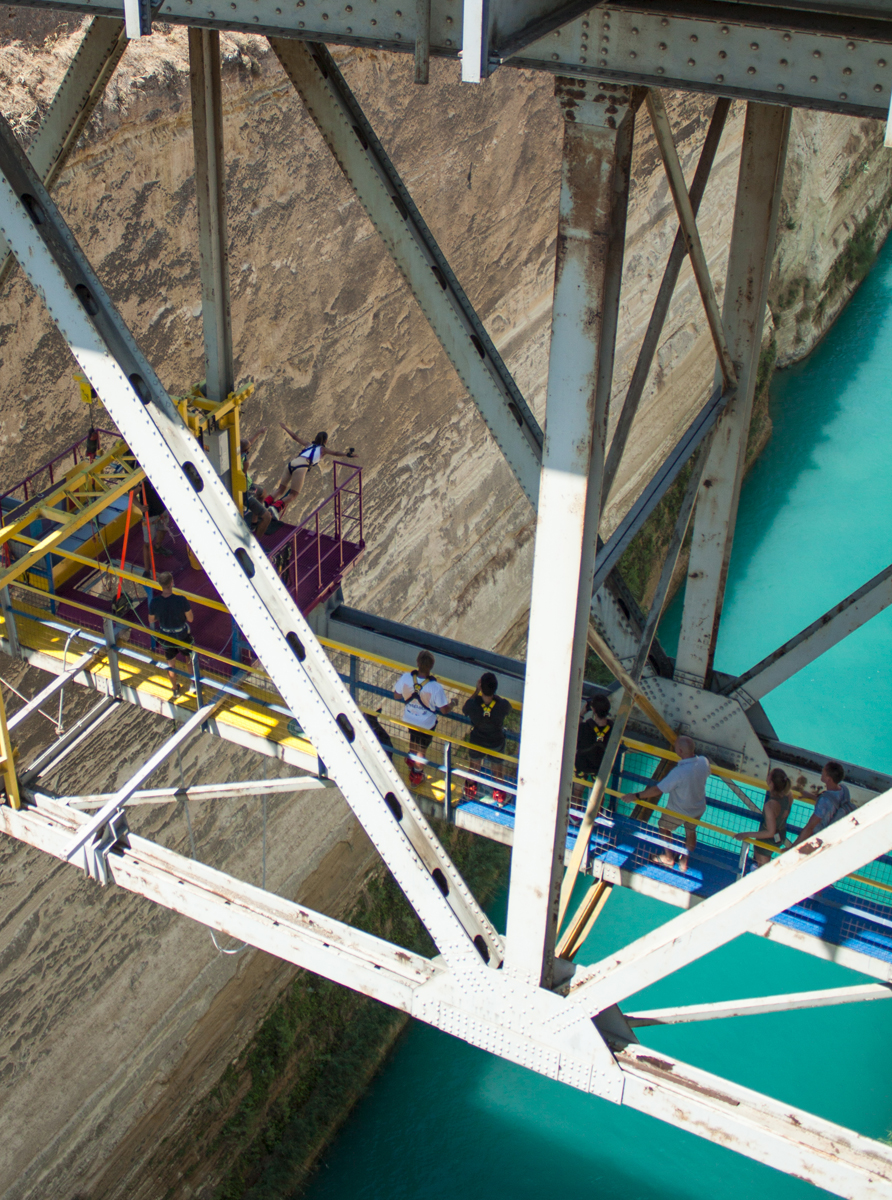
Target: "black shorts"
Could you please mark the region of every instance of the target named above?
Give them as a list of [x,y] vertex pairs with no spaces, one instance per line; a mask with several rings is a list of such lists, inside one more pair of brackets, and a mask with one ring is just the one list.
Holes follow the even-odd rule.
[[472,730],[466,739],[467,742],[480,747],[480,750],[469,750],[469,758],[475,762],[479,762],[486,756],[496,753],[504,753],[506,746],[506,738],[503,737],[500,744],[495,746],[487,745],[479,741],[479,737],[476,730]]
[[432,733],[427,733],[414,727],[410,729],[410,742],[413,746],[417,746],[423,749],[427,749],[433,741],[433,737]]
[[[187,656],[189,652],[186,648],[171,643],[162,636],[159,639],[159,645],[163,648],[165,659],[171,661],[181,654]],[[162,631],[191,647],[195,643],[190,630],[186,629],[181,631]]]

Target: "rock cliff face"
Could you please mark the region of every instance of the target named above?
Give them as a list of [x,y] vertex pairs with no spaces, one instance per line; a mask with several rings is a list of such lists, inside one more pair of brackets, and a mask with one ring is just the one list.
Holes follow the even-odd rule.
[[[528,506],[367,218],[262,39],[222,37],[233,319],[238,375],[258,382],[245,427],[271,426],[261,445],[258,475],[272,483],[287,452],[275,422],[357,445],[364,467],[368,552],[347,585],[348,602],[485,646],[512,650],[523,643],[535,525]],[[210,1088],[288,972],[261,955],[219,958],[206,932],[129,896],[100,893],[75,873],[21,847],[1,846],[9,901],[0,931],[0,964],[6,997],[0,1058],[5,1081],[0,1196],[120,1195],[154,1145],[184,1118],[191,1097]],[[434,61],[429,88],[413,87],[409,58],[338,50],[338,61],[539,419],[543,420],[562,131],[548,76],[505,70],[478,88],[460,86],[456,65]],[[153,38],[131,45],[87,134],[55,188],[57,202],[162,380],[176,394],[203,376],[187,56],[183,32],[159,25]],[[887,223],[892,164],[876,125],[799,112],[794,121],[769,333],[781,363],[806,352],[836,314]],[[0,297],[0,429],[5,487],[86,431],[88,420],[72,379],[74,363],[29,287],[18,273]],[[604,519],[612,529],[653,466],[702,402],[712,381],[711,351],[690,272],[684,269],[624,467]],[[271,805],[269,884],[283,894],[312,895],[323,910],[344,911],[349,893],[340,842],[367,863],[367,846],[336,792]],[[622,399],[675,231],[671,201],[644,113],[639,115],[613,404]],[[7,12],[0,23],[4,111],[27,142],[78,41],[77,27]],[[74,791],[107,789],[164,736],[164,722],[131,711],[117,716],[104,740],[66,767],[63,783]],[[197,821],[198,848],[207,862],[257,878],[260,864],[259,802],[209,808]],[[714,279],[721,292],[744,112],[734,104],[701,212],[701,230]],[[669,107],[689,178],[710,116],[706,100],[674,96]],[[248,756],[199,741],[186,768],[206,781],[256,774]],[[145,828],[172,846],[189,846],[182,815],[166,809],[144,814]],[[130,1167],[100,1180],[97,1163],[123,1144]],[[306,513],[322,495],[318,478],[300,498]],[[16,666],[4,663],[4,678],[18,687]]]

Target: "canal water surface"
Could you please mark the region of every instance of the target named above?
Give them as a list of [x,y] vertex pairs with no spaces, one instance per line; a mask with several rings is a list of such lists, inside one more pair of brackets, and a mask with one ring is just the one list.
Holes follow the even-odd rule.
[[[328,1152],[308,1192],[312,1200],[542,1200],[803,1200],[826,1193],[673,1127],[549,1081],[420,1024],[412,1026]],[[892,239],[872,272],[832,331],[807,361],[777,376],[773,392],[774,438],[744,484],[716,666],[735,673],[746,669],[889,564],[892,541]],[[646,1032],[646,1044],[873,1137],[884,1137],[892,1126],[892,1015],[883,1003],[712,1022]],[[892,673],[889,669],[892,610],[882,614],[765,699],[765,707],[782,740],[892,773]],[[748,935],[639,994],[635,1006],[651,1007],[852,984],[861,976]],[[591,963],[671,917],[676,910],[616,888],[578,960]],[[680,598],[666,618],[661,635],[670,651],[677,635]],[[504,898],[493,915],[504,920]]]

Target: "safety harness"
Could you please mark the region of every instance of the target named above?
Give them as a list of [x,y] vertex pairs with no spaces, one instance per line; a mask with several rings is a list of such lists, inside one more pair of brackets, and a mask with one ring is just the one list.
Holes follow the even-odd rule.
[[318,443],[314,443],[300,452],[300,454],[293,459],[289,460],[289,471],[293,473],[297,469],[309,469],[314,465],[321,460],[323,446]]
[[431,708],[425,703],[421,697],[421,691],[423,686],[430,682],[437,682],[436,677],[432,675],[428,676],[419,685],[418,670],[413,670],[411,673],[413,684],[413,694],[407,698],[404,697],[404,707],[406,707],[416,699],[420,706],[429,713],[436,716],[436,710]]

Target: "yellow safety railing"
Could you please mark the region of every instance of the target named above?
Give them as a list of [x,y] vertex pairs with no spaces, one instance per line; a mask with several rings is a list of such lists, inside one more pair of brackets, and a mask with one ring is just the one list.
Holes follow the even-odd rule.
[[[28,616],[38,621],[49,619],[74,628],[70,621],[48,615],[45,606],[52,600],[119,626],[159,637],[143,625],[66,596],[51,597],[43,590],[17,582],[13,587],[17,593],[30,593],[40,598],[43,607],[24,604]],[[199,645],[189,645],[165,634],[163,640],[187,652],[195,650],[204,658],[239,673],[239,687],[247,690],[254,687],[285,707],[269,677],[261,667],[245,663]],[[715,836],[726,839],[738,847],[743,841],[771,854],[783,852],[777,844],[759,841],[752,835],[737,836],[735,831],[707,820],[674,813],[663,805],[635,798],[634,804],[652,812],[669,813]],[[330,651],[398,675],[406,671],[406,663],[357,649],[323,637],[320,642]],[[516,776],[517,756],[479,746],[460,737],[437,730],[430,731],[435,743],[496,760],[515,768],[511,775]],[[622,749],[671,763],[679,762],[679,756],[671,751],[631,737],[623,737]],[[728,768],[712,765],[711,774],[719,779],[764,792],[766,781]],[[159,587],[153,580],[68,552],[70,556],[110,575],[123,578],[148,588]],[[416,728],[399,716],[377,711],[366,703],[360,703],[364,712],[407,734]],[[847,877],[854,882],[892,895],[892,885],[859,873]],[[218,611],[227,611],[222,602],[174,589],[191,603]],[[462,695],[472,695],[474,688],[439,675],[439,680],[447,690]],[[814,796],[794,789],[795,799],[806,805],[815,805]],[[574,775],[573,782],[579,790],[589,788],[592,781]],[[625,793],[608,788],[605,793],[620,800]],[[515,712],[522,712],[521,703],[511,702]],[[259,696],[253,698],[263,706],[270,704]],[[740,809],[740,813],[755,818],[757,814]],[[500,781],[494,776],[490,781],[497,789]],[[442,770],[442,764],[431,762],[431,767]],[[312,745],[301,735],[306,745],[312,752]],[[126,654],[126,647],[119,647],[119,653]]]

